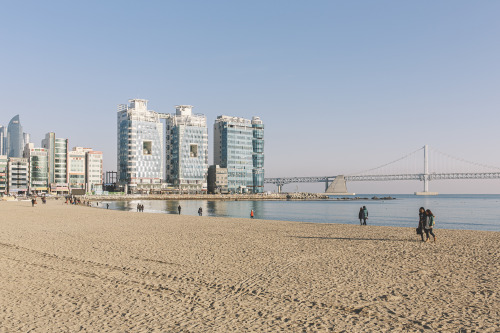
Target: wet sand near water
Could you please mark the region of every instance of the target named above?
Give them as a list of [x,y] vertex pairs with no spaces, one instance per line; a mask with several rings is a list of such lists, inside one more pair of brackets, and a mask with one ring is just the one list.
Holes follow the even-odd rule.
[[352,224],[325,224],[124,212],[78,206],[65,205],[62,201],[49,200],[46,205],[31,206],[31,202],[0,202],[0,332],[274,332],[278,331],[307,332],[382,332],[387,331],[430,332],[500,332],[500,232],[436,230],[437,243],[421,243],[412,228],[360,226],[358,221],[338,221]]

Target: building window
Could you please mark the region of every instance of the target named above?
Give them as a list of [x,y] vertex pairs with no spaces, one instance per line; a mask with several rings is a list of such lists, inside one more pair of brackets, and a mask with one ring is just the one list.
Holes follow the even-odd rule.
[[143,155],[152,155],[152,141],[143,141]]
[[198,145],[196,144],[191,144],[190,147],[190,157],[196,157],[194,158],[198,157]]

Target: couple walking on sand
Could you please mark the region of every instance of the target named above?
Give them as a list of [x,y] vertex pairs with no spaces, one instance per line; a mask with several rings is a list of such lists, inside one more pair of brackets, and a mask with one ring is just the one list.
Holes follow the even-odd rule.
[[[433,235],[433,241],[436,242],[436,237],[434,233],[433,232],[433,228],[435,224],[435,218],[431,210],[429,209],[425,210],[425,208],[424,207],[420,207],[419,212],[419,224],[417,230],[417,234],[420,234],[421,236],[422,241],[428,242],[430,237],[429,235]],[[424,241],[424,233],[425,231],[426,238]]]
[[360,225],[367,225],[366,221],[368,218],[368,211],[366,207],[367,206],[362,206],[364,207],[360,207],[360,210],[358,216],[360,221]]

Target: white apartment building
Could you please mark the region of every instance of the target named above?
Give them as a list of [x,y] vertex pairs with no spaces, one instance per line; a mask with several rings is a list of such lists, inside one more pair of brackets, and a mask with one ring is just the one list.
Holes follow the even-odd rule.
[[133,193],[145,191],[161,190],[162,182],[164,179],[164,158],[165,154],[164,145],[164,126],[160,119],[160,115],[156,112],[147,109],[147,100],[143,99],[131,99],[128,105],[119,105],[117,116],[117,160],[118,180],[119,184],[124,186],[125,192]]
[[8,171],[7,166],[8,160],[7,155],[0,155],[0,195],[7,194],[7,190],[8,186],[7,181],[8,177],[7,176]]
[[172,184],[181,190],[194,191],[206,191],[207,187],[208,157],[208,135],[206,117],[201,114],[193,114],[192,111],[193,106],[187,105],[178,105],[176,108],[176,113],[166,118],[166,181]]
[[103,189],[103,153],[100,151],[96,151],[90,150],[86,152],[86,188],[87,192],[95,192],[100,193]]
[[7,167],[8,171],[8,192],[12,194],[19,195],[24,195],[28,192],[29,180],[29,164],[27,158],[11,157],[8,161]]
[[86,153],[83,148],[79,147],[75,147],[72,151],[68,152],[68,184],[70,192],[76,194],[81,194],[85,192],[86,184],[85,185],[86,172]]

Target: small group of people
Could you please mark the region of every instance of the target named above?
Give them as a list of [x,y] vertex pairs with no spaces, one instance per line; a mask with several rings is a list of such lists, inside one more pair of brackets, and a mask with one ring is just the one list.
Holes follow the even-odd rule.
[[[419,212],[419,223],[417,229],[416,228],[417,234],[421,234],[421,240],[424,242],[428,242],[430,238],[430,235],[433,236],[433,241],[436,242],[436,237],[433,231],[433,228],[435,224],[435,218],[431,210],[429,209],[426,210],[424,207],[420,207]],[[425,241],[424,238],[424,231],[426,236]]]
[[360,225],[367,225],[366,221],[368,218],[368,211],[366,207],[367,206],[361,206],[359,212],[358,217],[360,221]]
[[137,212],[144,212],[144,205],[142,204],[138,204],[137,207]]

